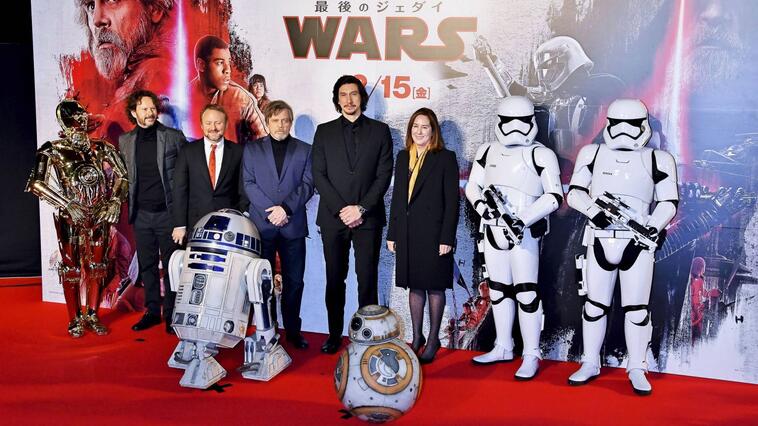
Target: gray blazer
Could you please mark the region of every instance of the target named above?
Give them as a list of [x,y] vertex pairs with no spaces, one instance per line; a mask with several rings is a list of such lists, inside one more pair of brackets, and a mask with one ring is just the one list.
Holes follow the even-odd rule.
[[[186,143],[186,139],[181,131],[157,123],[157,163],[165,193],[166,204],[168,211],[172,212],[172,189],[174,185],[173,174],[176,158],[181,147]],[[137,170],[136,163],[136,145],[137,127],[129,132],[122,134],[119,138],[119,149],[126,166],[130,181],[129,190],[129,202],[128,217],[129,223],[133,223],[136,217],[135,201],[138,189],[136,183]]]

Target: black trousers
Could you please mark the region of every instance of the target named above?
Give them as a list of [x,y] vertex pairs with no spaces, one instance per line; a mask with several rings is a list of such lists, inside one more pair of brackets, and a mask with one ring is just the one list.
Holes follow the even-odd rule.
[[[159,212],[151,212],[138,209],[133,226],[136,244],[136,249],[139,266],[139,274],[144,286],[145,296],[145,306],[148,313],[161,316],[161,305],[163,309],[163,318],[170,320],[174,307],[175,293],[171,290],[168,270],[169,260],[172,254],[177,247],[172,239],[173,223],[170,215],[167,211]],[[164,275],[163,279],[165,295],[161,301],[161,294],[159,266],[159,259],[164,267]]]
[[345,281],[347,277],[349,266],[349,250],[352,242],[355,254],[355,268],[358,284],[358,301],[359,307],[378,303],[378,266],[380,250],[382,239],[382,228],[364,229],[350,229],[345,227],[337,229],[321,229],[326,270],[326,284],[325,301],[328,315],[329,333],[332,337],[342,336],[344,321],[344,310],[346,286]]
[[[277,252],[279,255],[281,264],[282,284],[282,290],[281,305],[284,327],[291,336],[297,335],[301,330],[301,322],[300,313],[304,284],[305,262],[306,250],[305,237],[288,239],[278,236],[274,238],[262,240],[262,257],[266,259],[271,263],[272,269],[275,269]],[[272,316],[276,315],[275,302],[273,298]]]

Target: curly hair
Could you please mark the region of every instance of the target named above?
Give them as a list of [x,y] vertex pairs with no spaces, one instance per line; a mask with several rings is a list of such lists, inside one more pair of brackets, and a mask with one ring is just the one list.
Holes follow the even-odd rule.
[[126,104],[125,110],[127,117],[132,124],[137,124],[137,120],[132,114],[136,109],[143,97],[147,97],[151,98],[159,113],[161,112],[161,107],[162,103],[156,94],[150,91],[146,90],[138,90],[131,93],[127,99]]

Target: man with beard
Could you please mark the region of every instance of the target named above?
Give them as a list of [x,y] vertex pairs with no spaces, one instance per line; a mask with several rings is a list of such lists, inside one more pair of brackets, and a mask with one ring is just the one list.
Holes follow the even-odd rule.
[[741,75],[749,47],[747,41],[749,32],[752,28],[746,25],[744,17],[749,16],[751,4],[745,1],[703,0],[698,0],[695,7],[696,15],[694,38],[694,45],[688,63],[688,78],[694,89],[716,87],[730,82]]
[[685,78],[689,92],[689,118],[690,152],[698,153],[708,149],[720,150],[731,144],[736,134],[758,131],[755,112],[758,108],[756,97],[747,95],[756,91],[758,80],[750,75],[758,59],[753,51],[757,37],[752,33],[750,24],[758,17],[752,2],[741,0],[697,0],[694,11],[696,18],[693,37],[693,47],[687,58]]
[[231,58],[229,46],[224,40],[212,35],[206,35],[198,40],[195,46],[194,53],[197,76],[190,82],[194,105],[216,104],[220,106],[227,112],[231,129],[227,131],[226,137],[242,143],[259,139],[267,135],[263,114],[259,108],[255,97],[241,86],[231,80]]
[[181,131],[165,127],[157,121],[159,100],[153,92],[141,90],[130,95],[127,101],[126,113],[135,128],[119,137],[119,145],[130,178],[134,184],[130,185],[128,215],[129,223],[133,225],[140,276],[145,290],[145,315],[131,328],[137,332],[161,323],[161,304],[167,332],[173,331],[170,324],[174,303],[175,293],[170,290],[169,274],[165,274],[163,279],[165,295],[161,303],[161,281],[158,265],[160,260],[164,266],[168,266],[170,257],[176,247],[172,238],[173,224],[170,212],[173,206],[174,167],[179,150],[186,140]]
[[[108,107],[103,112],[107,120],[121,122],[119,114],[128,95],[138,89],[145,88],[155,91],[161,91],[170,85],[170,67],[166,39],[166,26],[174,0],[76,0],[79,8],[78,20],[86,29],[88,40],[88,49],[93,58],[99,74],[113,86],[114,94],[112,100],[96,99],[101,103],[108,103]],[[125,129],[128,123],[122,122],[119,130]]]

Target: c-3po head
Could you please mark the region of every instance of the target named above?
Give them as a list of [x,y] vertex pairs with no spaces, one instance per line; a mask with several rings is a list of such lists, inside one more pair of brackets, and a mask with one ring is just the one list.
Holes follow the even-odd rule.
[[58,105],[56,109],[56,114],[57,120],[62,130],[66,140],[75,148],[83,151],[88,150],[90,146],[89,139],[87,135],[88,123],[88,113],[80,103],[73,99],[64,99]]

